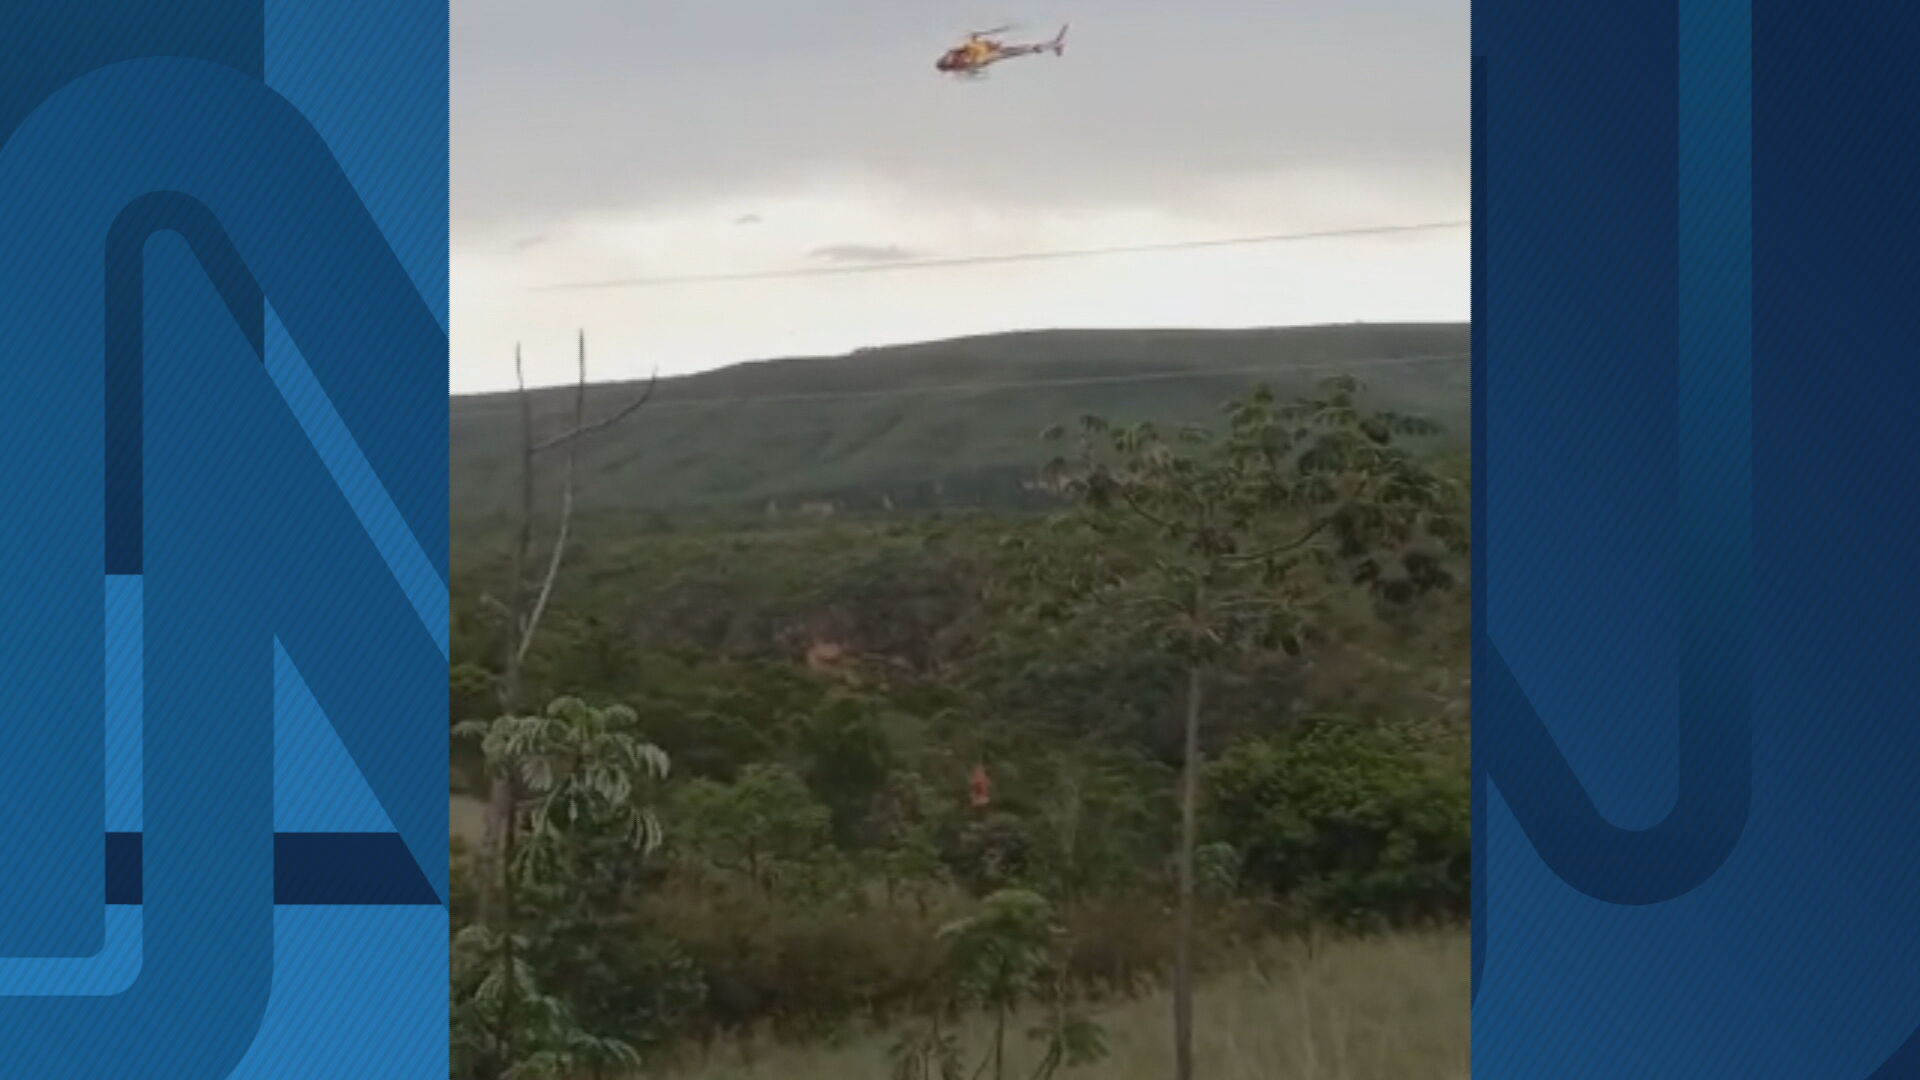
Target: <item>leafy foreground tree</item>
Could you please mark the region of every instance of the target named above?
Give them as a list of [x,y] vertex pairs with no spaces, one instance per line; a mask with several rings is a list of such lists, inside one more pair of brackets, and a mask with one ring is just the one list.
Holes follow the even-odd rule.
[[1084,419],[1076,455],[1056,459],[1045,472],[1050,487],[1075,501],[1078,512],[1063,523],[1082,542],[1034,546],[1036,580],[1052,582],[1057,603],[1071,616],[1125,618],[1150,629],[1185,668],[1174,1010],[1176,1080],[1192,1080],[1194,894],[1202,719],[1208,686],[1213,676],[1257,654],[1280,650],[1295,656],[1310,645],[1329,604],[1343,591],[1360,587],[1396,603],[1448,584],[1442,549],[1461,540],[1458,490],[1395,440],[1434,430],[1421,420],[1363,408],[1358,381],[1342,376],[1324,382],[1315,396],[1279,405],[1265,388],[1230,407],[1223,437],[1194,427],[1169,436],[1151,424],[1118,426],[1096,416]]
[[942,1027],[947,1014],[963,1004],[985,1008],[993,1020],[991,1039],[971,1077],[1006,1080],[1006,1027],[1021,1005],[1037,1001],[1045,1007],[1045,1019],[1027,1032],[1045,1048],[1029,1080],[1047,1080],[1059,1070],[1097,1062],[1107,1055],[1104,1032],[1095,1022],[1072,1009],[1065,991],[1058,946],[1061,932],[1047,899],[1025,889],[1004,889],[986,898],[976,914],[941,927],[938,935],[945,944],[952,993],[931,1010],[927,1027],[906,1033],[889,1051],[895,1080],[957,1080],[965,1074],[965,1053],[957,1037]]
[[498,922],[465,927],[453,940],[452,1012],[454,1075],[482,1080],[515,1080],[612,1075],[638,1064],[639,1055],[632,1043],[590,1030],[583,1014],[599,1012],[593,986],[569,985],[564,990],[543,977],[555,966],[555,943],[582,927],[617,919],[628,867],[660,844],[662,832],[645,796],[669,771],[668,757],[638,734],[635,714],[623,706],[599,709],[573,698],[560,698],[541,713],[458,725],[455,737],[478,738],[490,775],[509,778],[520,793],[507,820],[504,873]]
[[530,946],[526,937],[503,938],[482,925],[471,925],[456,933],[453,943],[451,1038],[454,1077],[497,1077],[501,1080],[563,1080],[589,1070],[600,1076],[604,1070],[638,1067],[641,1057],[631,1044],[585,1031],[566,1001],[544,990],[526,958]]

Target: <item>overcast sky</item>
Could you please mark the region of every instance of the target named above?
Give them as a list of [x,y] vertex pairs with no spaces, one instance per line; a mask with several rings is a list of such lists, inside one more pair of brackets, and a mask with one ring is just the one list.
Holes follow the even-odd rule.
[[[1466,218],[1468,201],[1468,0],[1100,0],[1069,7],[1055,0],[736,0],[453,0],[453,391],[508,386],[514,342],[524,341],[531,383],[570,379],[574,327],[588,330],[595,380],[683,373],[728,363],[1006,329],[1103,326],[1249,326],[1361,320],[1466,319],[1469,305],[1466,231],[957,268],[657,288],[541,290],[554,284],[1123,245]],[[958,83],[934,71],[933,60],[967,31],[1017,21],[1009,40],[1044,39],[1070,19],[1067,54],[1009,60],[980,82]]]

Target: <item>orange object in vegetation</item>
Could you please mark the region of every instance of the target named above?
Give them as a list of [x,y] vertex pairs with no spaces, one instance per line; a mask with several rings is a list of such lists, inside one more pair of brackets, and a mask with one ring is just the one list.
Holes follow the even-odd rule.
[[983,764],[976,764],[971,774],[971,803],[973,807],[978,808],[986,806],[990,802],[991,792],[991,782]]

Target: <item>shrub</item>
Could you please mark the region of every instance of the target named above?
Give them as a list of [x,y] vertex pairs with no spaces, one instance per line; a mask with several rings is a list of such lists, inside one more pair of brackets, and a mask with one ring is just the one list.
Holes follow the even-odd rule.
[[1470,903],[1470,783],[1461,762],[1433,756],[1419,738],[1401,727],[1336,718],[1308,722],[1295,736],[1246,742],[1228,753],[1212,770],[1213,818],[1218,835],[1244,854],[1243,879],[1276,895],[1302,900],[1319,914],[1349,925],[1462,915]]
[[1033,845],[1029,824],[1015,815],[995,812],[963,825],[959,830],[947,855],[947,862],[956,879],[976,895],[983,895],[1021,883],[1028,874]]
[[696,1024],[708,1032],[740,1032],[769,1021],[777,1033],[789,1037],[818,1036],[857,1016],[881,1020],[906,1008],[941,976],[940,955],[932,930],[948,913],[936,910],[923,917],[913,908],[855,910],[848,904],[800,905],[785,897],[773,901],[737,886],[701,892],[677,891],[651,897],[645,902],[644,921],[651,931],[673,941],[698,971],[708,991]]
[[680,788],[673,802],[672,824],[679,846],[696,853],[718,868],[740,874],[770,896],[784,866],[804,863],[816,852],[824,848],[829,835],[830,811],[816,802],[798,775],[783,765],[757,763],[746,767],[730,785],[700,778]]

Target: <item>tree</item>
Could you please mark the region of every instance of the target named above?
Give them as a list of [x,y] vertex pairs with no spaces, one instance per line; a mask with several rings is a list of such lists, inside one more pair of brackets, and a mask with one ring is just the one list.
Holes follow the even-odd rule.
[[1064,914],[1071,915],[1080,897],[1126,883],[1155,852],[1162,852],[1159,823],[1147,785],[1152,775],[1129,755],[1101,754],[1092,748],[1076,748],[1054,766],[1037,812],[1046,850],[1040,865],[1048,883],[1048,894],[1058,897]]
[[910,772],[892,772],[886,778],[881,790],[873,799],[864,823],[864,836],[874,853],[872,860],[883,881],[889,904],[893,903],[901,886],[910,888],[923,915],[926,909],[926,885],[940,878],[944,868],[930,811],[935,798],[919,774]]
[[[577,450],[584,438],[629,418],[650,400],[658,381],[651,378],[640,393],[613,413],[590,423],[586,419],[586,349],[583,331],[579,337],[573,420],[565,431],[543,439],[536,436],[532,397],[526,388],[520,350],[516,346],[514,362],[521,416],[520,497],[506,601],[482,596],[500,618],[502,627],[494,691],[501,718],[524,713],[525,667],[549,604],[567,548],[574,506]],[[509,917],[503,909],[513,828],[512,819],[520,795],[514,774],[498,772],[490,782],[479,871],[480,919],[499,935]],[[536,508],[536,464],[540,454],[565,450],[558,518],[544,570],[536,581],[533,575]]]
[[455,737],[478,740],[490,778],[510,780],[519,797],[508,808],[500,894],[493,922],[467,927],[456,937],[453,1018],[457,1042],[473,1075],[508,1078],[560,1075],[579,1065],[623,1065],[636,1054],[626,1042],[586,1032],[575,1019],[578,1010],[544,986],[530,961],[534,938],[515,925],[519,900],[529,899],[580,907],[600,899],[605,907],[618,902],[625,857],[656,849],[663,834],[647,799],[653,783],[664,780],[670,765],[664,753],[640,736],[633,712],[621,705],[598,710],[575,698],[560,698],[540,714],[464,722],[454,728]]
[[582,831],[596,825],[613,827],[619,839],[632,851],[650,851],[659,845],[662,830],[654,813],[639,797],[647,781],[665,779],[671,765],[665,753],[639,735],[635,711],[621,704],[598,710],[576,698],[555,699],[543,713],[460,724],[454,734],[478,739],[491,775],[512,775],[526,794],[516,810],[527,815],[527,827],[510,866],[528,881],[553,880],[570,870],[565,861]]
[[758,763],[746,766],[731,785],[705,779],[695,780],[681,789],[674,805],[676,826],[685,843],[719,869],[744,875],[764,896],[772,894],[776,866],[805,860],[829,840],[829,811],[814,800],[801,778],[785,765]]
[[1193,427],[1168,436],[1152,424],[1117,426],[1097,416],[1083,420],[1077,454],[1050,463],[1044,480],[1078,507],[1068,524],[1092,542],[1048,549],[1069,554],[1069,561],[1034,568],[1064,594],[1068,613],[1134,620],[1150,628],[1185,667],[1174,1008],[1176,1080],[1192,1080],[1193,923],[1202,718],[1209,681],[1218,671],[1252,654],[1276,648],[1295,656],[1310,644],[1316,614],[1338,589],[1358,585],[1396,602],[1448,583],[1441,551],[1460,536],[1457,489],[1399,445],[1395,438],[1432,431],[1423,421],[1362,407],[1358,381],[1346,376],[1326,380],[1314,396],[1279,406],[1265,387],[1229,407],[1224,437]]
[[641,1062],[635,1049],[623,1040],[595,1035],[582,1027],[565,1001],[545,991],[528,960],[527,939],[500,936],[481,924],[464,927],[453,939],[451,990],[451,1058],[454,1077],[498,1077],[502,1080],[564,1080],[583,1068],[633,1068]]
[[964,1066],[964,1052],[957,1037],[943,1028],[943,1014],[938,1010],[933,1010],[925,1028],[907,1029],[888,1050],[892,1080],[966,1080]]
[[829,696],[808,719],[801,735],[801,748],[808,760],[807,777],[818,798],[830,809],[835,837],[849,847],[857,838],[856,833],[886,781],[893,759],[891,746],[870,702],[844,693]]
[[[974,1074],[976,1078],[991,1070],[992,1080],[1004,1080],[1006,1030],[1009,1019],[1028,1000],[1039,1000],[1046,1006],[1046,1019],[1028,1032],[1045,1046],[1033,1080],[1044,1080],[1059,1069],[1094,1062],[1105,1056],[1104,1033],[1095,1022],[1069,1008],[1056,947],[1061,933],[1048,900],[1025,889],[1003,889],[986,898],[977,913],[943,926],[937,934],[947,946],[947,959],[962,1001],[985,1007],[993,1018],[992,1041]],[[958,1060],[951,1047],[940,1039],[937,1019],[928,1039],[919,1044],[925,1056],[951,1063],[957,1073]]]

